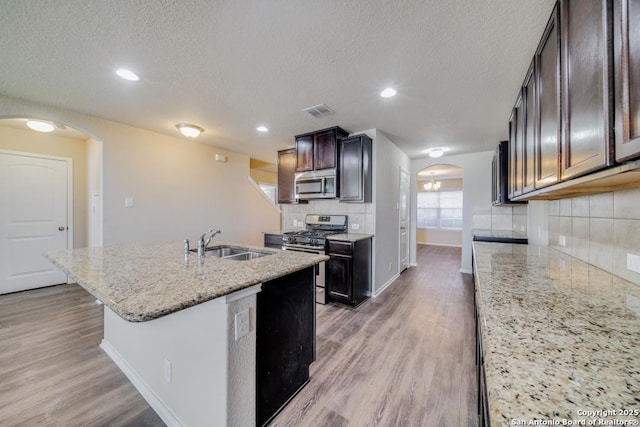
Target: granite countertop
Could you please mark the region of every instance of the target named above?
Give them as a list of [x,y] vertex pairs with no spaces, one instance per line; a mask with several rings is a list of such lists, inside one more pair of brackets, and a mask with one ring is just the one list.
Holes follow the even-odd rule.
[[[539,246],[497,243],[474,242],[474,270],[476,277],[476,298],[481,329],[491,426],[516,425],[565,425],[562,420],[585,420],[586,425],[591,421],[640,420],[639,411],[628,416],[619,414],[621,410],[640,411],[640,287],[554,249]],[[561,424],[517,424],[523,420],[548,420]],[[589,414],[584,411],[616,411],[616,412]],[[623,425],[619,424],[591,424],[596,425]]]
[[351,233],[345,233],[343,234],[335,234],[327,236],[327,240],[332,240],[345,241],[354,242],[374,237],[375,236],[371,234]]
[[144,243],[98,248],[87,248],[46,253],[44,256],[125,320],[135,322],[151,320],[195,305],[314,265],[329,259],[328,256],[219,242],[209,247],[228,246],[262,252],[271,252],[272,255],[246,261],[230,260],[208,255],[200,261],[194,252],[185,258],[183,242],[163,242],[159,243]]

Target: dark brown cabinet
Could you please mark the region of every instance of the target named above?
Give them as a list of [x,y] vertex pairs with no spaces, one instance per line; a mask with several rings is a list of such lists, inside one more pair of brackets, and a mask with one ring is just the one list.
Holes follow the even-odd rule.
[[615,91],[615,143],[616,161],[628,160],[640,156],[640,0],[613,0],[614,65]]
[[316,358],[315,303],[315,267],[311,267],[262,283],[262,290],[257,294],[256,317],[256,425],[260,426],[267,425],[271,420],[309,380],[309,366]]
[[278,151],[278,162],[277,166],[278,172],[278,203],[283,204],[287,204],[298,203],[298,199],[296,199],[295,188],[296,156],[296,150],[293,148]]
[[302,172],[326,169],[332,169],[337,167],[338,140],[347,136],[349,133],[337,126],[330,128],[324,129],[301,135],[296,136],[296,172]]
[[496,206],[501,205],[520,204],[524,202],[515,202],[511,201],[508,195],[508,175],[509,145],[508,141],[501,141],[495,151],[492,161],[492,204]]
[[535,128],[537,116],[536,111],[537,102],[536,99],[535,74],[535,64],[533,61],[525,78],[522,90],[523,102],[523,113],[524,118],[523,123],[522,160],[522,180],[523,178],[522,190],[523,194],[535,190],[535,179],[534,175],[536,159],[534,155],[535,151]]
[[509,129],[510,133],[509,142],[509,198],[514,198],[523,194],[523,171],[524,137],[523,129],[524,123],[524,109],[523,105],[522,92],[520,92],[510,118],[509,123]]
[[535,188],[541,188],[558,182],[559,178],[561,127],[560,129],[560,93],[559,89],[560,73],[559,24],[558,6],[554,8],[535,55],[537,104],[536,110],[537,114],[535,144]]
[[339,148],[340,158],[339,173],[340,201],[370,203],[372,199],[372,141],[367,135],[361,134],[339,140]]
[[580,1],[560,0],[561,30],[561,50],[562,54],[561,67],[562,120],[561,179],[573,178],[602,168],[611,164],[613,157],[611,118],[611,104],[609,100],[609,93],[613,88],[610,80],[612,75],[609,58],[610,34],[610,2],[606,0],[584,0]]
[[336,302],[354,306],[358,305],[370,297],[372,276],[372,238],[368,237],[354,241],[329,240],[328,249],[329,260],[326,264],[326,289],[329,302]]

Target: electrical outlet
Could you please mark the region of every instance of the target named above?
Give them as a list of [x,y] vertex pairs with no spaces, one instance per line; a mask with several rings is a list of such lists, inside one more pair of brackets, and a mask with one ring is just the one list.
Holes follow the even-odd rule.
[[358,230],[360,229],[360,225],[356,223],[352,223],[351,226],[352,230]]
[[392,264],[390,261],[388,269],[390,273],[392,270]]
[[249,310],[248,308],[244,310],[235,314],[235,340],[238,340],[249,333],[250,326],[249,323]]
[[629,253],[627,253],[627,269],[633,271],[637,273],[640,273],[640,256]]
[[171,384],[172,380],[172,364],[170,360],[166,359],[164,361],[164,378],[167,383]]
[[128,208],[132,208],[134,205],[134,201],[133,197],[125,197],[125,207]]
[[560,235],[558,241],[559,245],[564,247],[565,245],[566,247],[566,236],[562,235]]

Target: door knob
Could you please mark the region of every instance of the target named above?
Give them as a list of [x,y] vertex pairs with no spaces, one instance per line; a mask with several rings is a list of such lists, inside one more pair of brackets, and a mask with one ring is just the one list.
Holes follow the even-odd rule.
[[58,229],[59,231],[63,231],[67,228],[63,226],[59,226]]

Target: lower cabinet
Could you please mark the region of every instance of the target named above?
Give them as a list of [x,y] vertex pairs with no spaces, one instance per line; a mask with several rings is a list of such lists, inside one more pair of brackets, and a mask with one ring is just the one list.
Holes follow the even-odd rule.
[[476,294],[474,292],[474,309],[476,329],[476,363],[477,385],[477,404],[478,426],[481,427],[489,427],[490,425],[488,405],[488,397],[486,389],[486,381],[483,355],[481,329],[476,299],[475,301]]
[[372,264],[372,238],[368,237],[355,241],[329,240],[328,249],[329,260],[326,264],[326,288],[329,302],[336,302],[354,306],[358,305],[370,297],[371,292]]
[[315,267],[310,267],[303,270],[263,283],[261,291],[257,294],[256,323],[256,424],[260,426],[267,425],[273,418],[309,381],[309,366],[315,359]]

